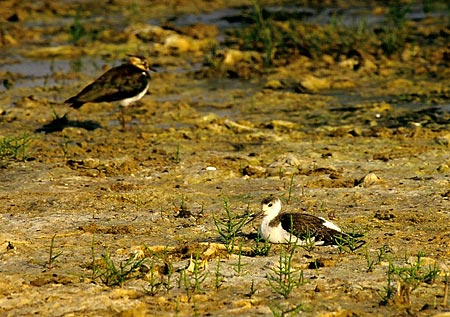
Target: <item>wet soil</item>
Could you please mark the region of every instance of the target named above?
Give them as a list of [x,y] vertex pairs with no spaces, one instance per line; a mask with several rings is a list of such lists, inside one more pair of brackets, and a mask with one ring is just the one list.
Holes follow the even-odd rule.
[[[304,51],[290,44],[278,48],[269,66],[260,45],[248,51],[237,35],[251,23],[252,3],[179,1],[172,6],[165,1],[144,2],[112,1],[106,8],[91,2],[71,3],[5,1],[0,16],[1,32],[0,159],[0,316],[208,316],[260,316],[283,315],[328,316],[449,316],[448,283],[450,271],[450,185],[449,20],[445,5],[425,14],[420,3],[411,3],[405,42],[390,55],[363,43],[334,48],[327,44],[315,48],[304,44]],[[267,255],[255,252],[259,219],[248,221],[236,237],[234,252],[226,251],[215,220],[226,220],[225,202],[237,222],[244,215],[258,213],[261,199],[274,194],[282,198],[285,210],[306,212],[330,219],[345,230],[364,233],[365,246],[354,250],[334,247],[296,248],[293,253],[292,274],[303,279],[285,298],[276,292],[267,279],[279,267],[280,256],[291,250],[284,245],[273,245]],[[110,67],[120,64],[127,54],[147,55],[156,69],[147,96],[125,109],[126,128],[121,129],[117,104],[87,104],[77,111],[62,103]],[[366,15],[370,23],[382,22],[390,9],[378,4],[338,3],[334,6],[296,6],[264,1],[265,18],[282,30],[287,24],[279,17],[305,19],[304,30],[328,23],[333,15],[325,12],[340,12],[343,21]],[[118,281],[104,275],[113,262],[119,271],[141,260],[136,270]],[[421,267],[407,283],[392,267],[405,269]],[[429,271],[438,273],[432,278],[419,280]]]

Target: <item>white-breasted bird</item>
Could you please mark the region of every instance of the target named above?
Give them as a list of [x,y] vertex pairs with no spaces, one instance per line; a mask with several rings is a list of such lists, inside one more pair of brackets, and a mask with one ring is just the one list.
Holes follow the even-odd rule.
[[65,103],[69,103],[72,108],[78,109],[84,104],[90,102],[118,102],[121,106],[121,123],[124,127],[124,116],[123,109],[132,103],[142,98],[147,93],[150,83],[150,71],[154,71],[144,56],[130,55],[127,63],[120,65],[109,70],[83,89],[76,95],[66,100]]
[[298,245],[305,245],[311,243],[318,245],[335,245],[347,238],[363,236],[360,234],[353,234],[345,233],[335,224],[323,218],[308,214],[302,213],[289,213],[281,212],[281,200],[276,197],[268,197],[262,200],[262,207],[263,219],[260,228],[261,235],[264,240],[274,243],[295,243]]

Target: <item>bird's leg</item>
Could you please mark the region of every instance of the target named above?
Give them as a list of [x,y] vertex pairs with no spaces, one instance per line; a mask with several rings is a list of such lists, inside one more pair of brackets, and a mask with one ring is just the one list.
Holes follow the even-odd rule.
[[120,106],[122,107],[120,107],[120,111],[119,120],[123,131],[124,129],[125,131],[125,107]]

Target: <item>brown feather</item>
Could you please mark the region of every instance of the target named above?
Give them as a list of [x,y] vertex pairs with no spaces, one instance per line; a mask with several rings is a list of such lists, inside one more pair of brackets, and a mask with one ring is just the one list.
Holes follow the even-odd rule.
[[312,215],[300,213],[280,213],[273,221],[281,222],[282,227],[287,231],[293,235],[303,240],[314,237],[316,241],[324,241],[325,244],[335,244],[335,238],[343,235],[343,233],[339,231],[329,228],[323,225],[325,221],[318,217]]
[[124,64],[111,69],[105,73],[92,83],[84,88],[80,93],[66,100],[65,103],[69,103],[74,108],[80,108],[84,103],[91,102],[107,102],[120,101],[137,95],[145,89],[150,79],[150,77],[147,71],[143,71],[142,69],[131,64]]

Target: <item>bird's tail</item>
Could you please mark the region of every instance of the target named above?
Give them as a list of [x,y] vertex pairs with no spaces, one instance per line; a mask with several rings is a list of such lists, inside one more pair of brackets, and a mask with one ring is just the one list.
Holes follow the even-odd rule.
[[76,96],[74,97],[72,97],[64,101],[64,103],[69,104],[71,108],[78,109],[85,103],[77,100]]

